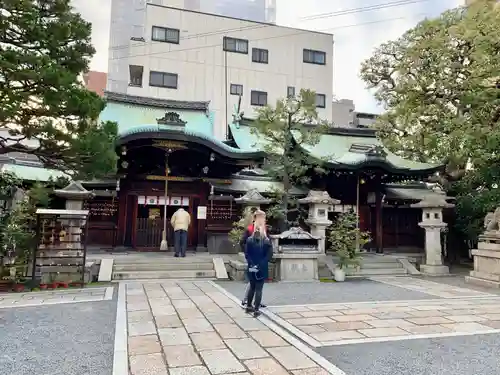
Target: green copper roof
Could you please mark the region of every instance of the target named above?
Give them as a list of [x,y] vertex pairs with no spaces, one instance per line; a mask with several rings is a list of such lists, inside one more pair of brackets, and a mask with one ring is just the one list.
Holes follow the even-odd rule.
[[446,200],[455,200],[455,198],[447,196],[440,190],[435,190],[423,182],[413,182],[415,183],[403,184],[385,184],[384,188],[386,195],[386,199],[414,200],[418,201],[422,200],[427,197],[433,197],[438,196],[445,197]]
[[[240,176],[232,175],[231,184],[227,185],[221,184],[212,184],[215,190],[219,191],[241,193],[245,193],[253,189],[257,189],[258,192],[264,194],[270,194],[277,190],[282,191],[284,188],[282,183],[268,178],[245,176]],[[307,195],[307,190],[295,187],[293,187],[290,192],[291,195]]]
[[[211,148],[213,147],[227,156],[232,156],[236,158],[250,159],[254,157],[261,157],[253,151],[229,146],[214,136],[214,113],[208,110],[208,102],[192,102],[160,100],[111,93],[107,93],[108,104],[99,117],[101,121],[112,121],[117,122],[119,139],[117,144],[126,143],[132,139],[153,137],[167,139],[171,136],[181,138],[187,141],[199,142]],[[166,114],[174,112],[182,123],[172,125],[158,124],[158,120],[163,118]]]
[[29,166],[13,164],[5,164],[0,168],[1,172],[9,172],[13,174],[22,180],[31,181],[48,182],[51,178],[54,179],[61,177],[69,177],[62,172],[56,170],[48,169],[41,167]]
[[233,123],[229,125],[233,139],[237,146],[241,149],[254,151],[264,151],[265,147],[269,142],[263,137],[253,133],[250,126],[237,124],[238,123]]
[[145,133],[165,132],[172,133],[177,133],[206,140],[228,152],[241,154],[245,154],[255,151],[248,150],[232,147],[219,140],[214,137],[195,130],[191,130],[186,127],[173,126],[169,125],[148,124],[144,124],[128,128],[125,131],[119,132],[119,137],[122,138],[136,134]]
[[136,104],[116,102],[109,102],[100,115],[100,121],[113,121],[118,123],[118,133],[123,136],[129,132],[136,132],[135,128],[149,124],[155,124],[154,126],[158,127],[157,123],[157,119],[162,118],[166,113],[171,111],[179,114],[180,119],[186,123],[185,130],[199,134],[203,134],[207,136],[213,136],[213,114],[207,111],[187,109],[169,109]]
[[[438,169],[442,166],[432,164],[416,162],[402,158],[391,152],[383,146],[381,142],[375,135],[374,130],[364,129],[332,129],[329,134],[322,135],[318,144],[311,146],[303,146],[306,151],[313,157],[325,161],[333,168],[359,168],[373,166],[385,167],[393,172],[430,172]],[[266,140],[252,133],[251,126],[244,124],[231,124],[230,128],[233,139],[237,146],[242,149],[256,151],[263,150]]]

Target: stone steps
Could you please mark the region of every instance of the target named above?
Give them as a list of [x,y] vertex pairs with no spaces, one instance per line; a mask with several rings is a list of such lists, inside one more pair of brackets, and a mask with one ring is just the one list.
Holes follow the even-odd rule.
[[177,263],[171,262],[160,262],[158,263],[143,263],[131,264],[133,263],[125,264],[118,264],[114,266],[114,272],[142,271],[164,271],[187,270],[191,270],[195,271],[204,270],[214,270],[213,262],[193,263],[189,263],[181,262]]
[[367,277],[389,275],[393,276],[398,275],[407,275],[407,271],[401,267],[399,268],[362,268],[358,270],[353,269],[349,269],[346,273],[347,276]]
[[112,279],[115,280],[135,280],[158,279],[197,279],[201,278],[206,279],[213,279],[216,277],[216,273],[214,269],[210,270],[164,270],[150,271],[114,271]]
[[396,268],[403,268],[402,264],[397,261],[395,262],[364,262],[361,267],[363,269],[384,269],[391,268],[389,269]]
[[[408,275],[408,271],[403,266],[395,256],[381,256],[373,254],[361,253],[362,260],[360,269],[349,268],[346,272],[346,275],[350,277],[358,277],[387,276],[401,276]],[[326,264],[320,264],[319,273],[319,277],[325,279],[330,279],[333,277],[332,273]],[[331,258],[332,263],[337,263],[337,258],[335,257]]]
[[200,254],[192,255],[188,254],[187,258],[176,258],[171,254],[143,254],[124,257],[116,257],[114,263],[112,277],[113,280],[139,280],[162,279],[195,279],[199,278],[208,279],[212,279],[216,278],[216,272],[214,265],[213,257],[206,254],[198,255]]

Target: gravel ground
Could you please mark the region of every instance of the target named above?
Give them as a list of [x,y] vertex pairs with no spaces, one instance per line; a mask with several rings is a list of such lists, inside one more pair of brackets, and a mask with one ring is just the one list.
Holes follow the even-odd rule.
[[[350,280],[343,283],[295,282],[277,283],[269,283],[264,286],[263,298],[263,302],[269,306],[280,305],[293,305],[327,303],[402,300],[435,299],[438,297],[385,284],[376,282],[371,280]],[[219,281],[218,284],[237,297],[242,298],[245,290],[246,284],[234,281]]]
[[109,301],[76,303],[45,306],[18,308],[0,309],[0,375],[112,375],[116,305],[116,291],[114,299]]
[[500,335],[496,334],[489,335],[463,336],[433,339],[424,339],[328,347],[315,350],[342,370],[348,375],[461,375],[498,375],[500,367]]

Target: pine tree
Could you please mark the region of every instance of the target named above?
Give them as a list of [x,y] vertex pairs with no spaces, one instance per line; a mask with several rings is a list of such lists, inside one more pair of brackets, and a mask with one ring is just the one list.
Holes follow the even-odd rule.
[[84,87],[80,79],[83,72],[87,71],[90,60],[95,52],[90,40],[91,34],[91,25],[74,12],[68,0],[2,0],[0,7],[0,128],[9,128],[9,135],[0,136],[0,154],[18,152],[35,155],[48,167],[59,169],[74,174],[82,173],[86,177],[107,175],[117,162],[114,147],[117,128],[115,123],[99,124],[97,120],[106,103],[98,96]]
[[[276,218],[280,221],[280,229],[284,230],[292,223],[297,221],[299,208],[296,201],[291,193],[294,186],[301,186],[307,184],[310,180],[310,171],[314,169],[318,173],[322,172],[320,160],[312,160],[304,147],[310,147],[315,145],[320,141],[320,136],[327,124],[319,118],[315,103],[317,98],[315,92],[308,90],[302,90],[297,97],[290,97],[278,100],[275,107],[267,106],[258,111],[258,115],[252,129],[253,133],[264,140],[264,150],[267,155],[264,167],[272,177],[283,184],[283,189],[271,192],[276,203],[268,212],[269,216]],[[294,211],[296,215],[291,215]]]

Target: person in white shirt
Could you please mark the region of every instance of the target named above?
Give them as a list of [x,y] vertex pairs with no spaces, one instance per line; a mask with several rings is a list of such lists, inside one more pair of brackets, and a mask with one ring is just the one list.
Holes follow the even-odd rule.
[[191,219],[190,214],[181,207],[174,213],[171,219],[171,224],[174,230],[174,241],[175,257],[186,257],[187,241],[187,236],[189,227],[191,223]]

